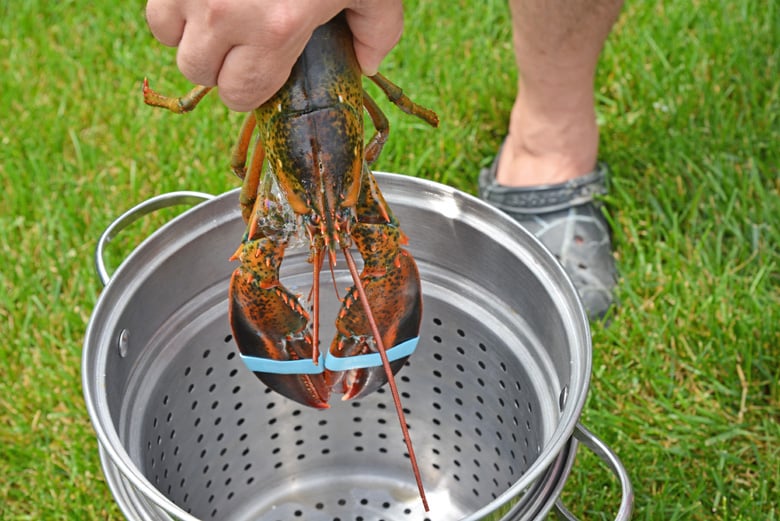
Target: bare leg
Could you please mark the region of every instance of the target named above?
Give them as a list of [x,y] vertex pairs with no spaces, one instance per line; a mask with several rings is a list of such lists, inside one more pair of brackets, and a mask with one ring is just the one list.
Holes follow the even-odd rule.
[[592,171],[596,164],[599,137],[595,117],[593,87],[596,66],[601,49],[620,11],[623,0],[511,0],[510,5],[513,20],[514,46],[519,73],[518,94],[512,110],[508,137],[499,159],[496,179],[499,184],[509,186],[528,186],[563,182]]

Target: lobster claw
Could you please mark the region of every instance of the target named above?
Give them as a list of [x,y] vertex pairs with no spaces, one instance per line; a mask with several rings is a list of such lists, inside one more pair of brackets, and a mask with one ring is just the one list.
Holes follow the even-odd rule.
[[[382,344],[386,350],[417,341],[422,315],[422,297],[419,273],[415,262],[410,253],[399,246],[406,238],[394,224],[365,224],[359,223],[352,229],[352,237],[364,260],[364,267],[359,279],[368,301],[371,313],[381,335]],[[378,351],[366,310],[360,301],[357,288],[352,286],[344,298],[336,323],[337,332],[328,353],[329,357],[342,358],[359,356]],[[346,400],[370,393],[387,383],[389,377],[382,365],[337,371],[329,370],[337,364],[326,362],[325,379],[334,392],[341,392]],[[391,373],[396,374],[408,359],[407,355],[390,361]]]
[[[284,248],[281,244],[266,237],[251,240],[245,239],[237,254],[242,263],[232,274],[229,295],[229,319],[235,340],[245,360],[268,360],[268,365],[277,362],[312,364],[313,346],[309,323],[309,314],[294,295],[279,282],[278,273]],[[330,391],[321,368],[309,373],[299,370],[293,374],[281,374],[275,370],[269,370],[259,367],[249,367],[263,383],[283,395],[305,405],[317,408],[327,408]]]

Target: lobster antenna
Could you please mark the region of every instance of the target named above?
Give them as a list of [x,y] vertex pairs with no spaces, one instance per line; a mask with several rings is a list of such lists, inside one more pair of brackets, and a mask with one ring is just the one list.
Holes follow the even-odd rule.
[[426,513],[429,509],[419,469],[409,433],[396,383],[381,336],[371,311],[367,296],[360,280],[355,262],[347,247],[342,247],[345,258],[360,299],[363,306],[382,361],[383,367],[388,378],[388,383],[390,388],[406,446],[410,459],[419,494]]
[[331,276],[331,278],[336,298],[339,300],[341,300],[335,274],[334,264],[331,262],[329,265]]
[[312,312],[314,317],[313,324],[312,359],[313,364],[317,365],[319,361],[319,330],[320,308],[319,290],[320,288],[319,277],[323,262],[324,254],[321,248],[315,254],[313,271],[312,288],[309,296],[313,306]]

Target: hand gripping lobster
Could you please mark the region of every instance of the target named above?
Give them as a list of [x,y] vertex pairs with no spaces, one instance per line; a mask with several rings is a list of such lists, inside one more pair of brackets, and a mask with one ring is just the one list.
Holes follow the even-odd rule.
[[[427,505],[393,376],[403,365],[417,340],[422,312],[420,281],[415,260],[403,247],[407,240],[385,201],[369,168],[382,150],[390,124],[372,98],[363,90],[350,32],[343,13],[315,31],[282,89],[247,116],[232,158],[232,169],[243,181],[239,201],[247,229],[242,242],[233,257],[241,262],[230,280],[229,315],[234,337],[245,362],[266,385],[283,395],[311,407],[327,408],[331,392],[343,394],[343,399],[354,398],[389,383],[423,503]],[[320,272],[327,256],[332,271],[340,248],[354,283],[344,295],[336,321],[336,332],[326,353],[319,353]],[[281,283],[279,273],[285,250],[301,226],[308,240],[313,271],[310,313],[304,301]],[[192,110],[211,88],[198,86],[183,98],[169,98],[152,91],[144,82],[145,103],[181,113]],[[397,86],[379,74],[370,77],[400,109],[438,127],[436,114],[410,101]],[[364,147],[363,108],[367,111],[377,131]],[[244,167],[255,128],[259,133],[248,170]],[[359,252],[364,266],[359,274],[350,250],[353,244]]]

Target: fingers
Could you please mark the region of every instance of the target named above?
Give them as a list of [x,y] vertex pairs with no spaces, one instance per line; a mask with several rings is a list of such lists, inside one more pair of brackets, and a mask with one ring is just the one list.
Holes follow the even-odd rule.
[[[293,65],[302,52],[314,29],[337,14],[339,7],[334,7],[332,13],[324,9],[322,0],[318,0],[319,10],[313,10],[299,0],[293,0],[294,7],[279,0],[271,0],[272,5],[256,6],[237,15],[242,21],[249,20],[245,32],[238,32],[239,39],[226,53],[217,77],[218,92],[223,102],[232,110],[245,111],[256,108],[277,92],[288,78]],[[240,20],[235,20],[231,27],[241,26]],[[258,4],[266,4],[269,0],[258,0]],[[262,17],[256,9],[262,8]]]
[[147,23],[154,37],[163,44],[167,46],[173,47],[178,45],[183,33],[185,22],[185,18],[177,2],[170,0],[149,0],[146,9],[146,15]]
[[230,52],[232,45],[231,41],[224,38],[220,38],[212,33],[197,29],[200,25],[197,20],[189,19],[186,23],[177,51],[177,65],[182,74],[195,84],[210,86],[218,85],[218,76],[226,56]]
[[354,35],[354,46],[363,73],[375,74],[382,60],[399,40],[403,26],[403,12],[401,0],[148,0],[146,13],[149,26],[154,36],[165,45],[178,46],[177,65],[184,76],[194,83],[207,86],[217,86],[220,97],[230,109],[240,111],[252,110],[270,98],[284,83],[315,28],[329,20],[342,10],[348,7],[347,18]]
[[284,54],[277,52],[274,58],[269,59],[268,54],[260,48],[245,45],[233,47],[226,56],[219,73],[217,82],[219,95],[225,105],[233,110],[242,112],[252,110],[262,104],[282,87],[289,76],[292,67],[305,45],[305,40],[299,49],[293,48]]
[[380,0],[372,2],[358,2],[360,6],[347,10],[347,19],[353,34],[355,52],[363,73],[368,76],[376,74],[382,61],[385,57],[400,40],[403,30],[403,8],[401,0]]

